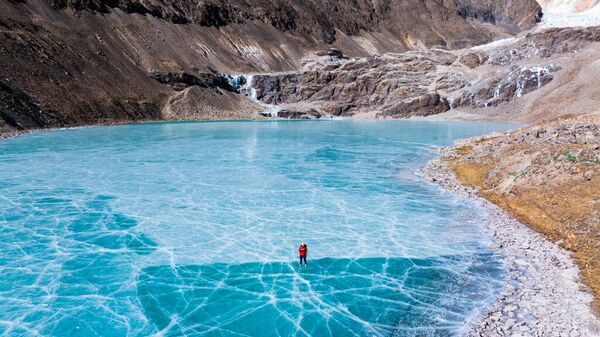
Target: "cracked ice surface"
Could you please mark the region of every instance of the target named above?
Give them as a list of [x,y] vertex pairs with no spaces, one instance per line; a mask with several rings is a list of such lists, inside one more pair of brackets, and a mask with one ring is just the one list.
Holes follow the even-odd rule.
[[[435,155],[434,146],[449,144],[454,139],[508,128],[504,125],[454,122],[382,122],[332,121],[322,122],[170,123],[54,131],[14,138],[0,143],[0,336],[144,336],[156,333],[167,336],[200,335],[296,336],[383,335],[450,335],[494,295],[499,257],[487,254],[487,236],[479,222],[487,216],[473,201],[460,200],[415,175],[416,170]],[[302,239],[308,242],[310,267],[299,272],[296,265],[296,247]]]
[[492,276],[498,273],[498,265],[488,256],[476,256],[466,268],[465,261],[457,257],[443,257],[431,259],[375,258],[353,259],[323,259],[310,262],[310,268],[298,272],[294,263],[250,263],[238,265],[213,265],[177,267],[163,266],[145,268],[140,276],[139,289],[140,301],[149,318],[164,334],[174,336],[190,335],[275,336],[388,336],[394,333],[403,336],[451,335],[463,323],[465,313],[472,309],[472,304],[485,301],[487,293],[481,281],[494,282]]

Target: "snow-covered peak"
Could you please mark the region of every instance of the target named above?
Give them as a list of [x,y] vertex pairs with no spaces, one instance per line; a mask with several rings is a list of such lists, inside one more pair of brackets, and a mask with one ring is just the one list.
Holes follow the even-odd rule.
[[544,10],[551,13],[573,13],[584,12],[591,9],[597,5],[600,1],[598,0],[538,0],[538,1]]
[[555,27],[600,26],[600,0],[537,0],[543,8],[544,16],[541,25],[542,28]]

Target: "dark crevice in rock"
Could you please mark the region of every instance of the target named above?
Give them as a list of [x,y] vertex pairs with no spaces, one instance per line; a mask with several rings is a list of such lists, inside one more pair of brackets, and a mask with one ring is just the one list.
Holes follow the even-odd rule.
[[175,73],[156,71],[152,71],[149,75],[150,77],[160,83],[168,85],[174,89],[179,91],[191,86],[197,86],[205,88],[217,89],[221,89],[232,92],[238,92],[239,89],[233,86],[230,81],[231,79],[226,75],[206,73],[202,73],[195,75],[187,73]]

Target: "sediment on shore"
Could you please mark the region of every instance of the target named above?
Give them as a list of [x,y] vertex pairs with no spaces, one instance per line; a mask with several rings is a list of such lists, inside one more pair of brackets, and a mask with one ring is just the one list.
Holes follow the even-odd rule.
[[[477,189],[480,195],[509,211],[515,217],[570,252],[581,269],[583,281],[600,299],[600,112],[573,118],[569,118],[520,130],[504,135],[492,136],[459,145],[456,156],[450,159],[452,169],[462,183]],[[597,301],[594,308],[600,308]]]
[[479,196],[475,189],[464,186],[453,173],[447,160],[456,155],[456,150],[448,147],[442,151],[443,157],[432,162],[423,171],[426,178],[440,185],[447,190],[478,201],[490,212],[490,220],[485,225],[493,236],[495,243],[494,249],[505,255],[504,265],[507,272],[505,276],[505,285],[489,310],[483,310],[479,319],[469,323],[468,337],[521,336],[600,336],[600,323],[593,313],[591,307],[593,297],[591,293],[583,289],[578,268],[567,252],[517,220],[507,212],[498,206]]
[[600,180],[599,171],[600,161],[600,115],[592,114],[576,118],[561,120],[545,125],[459,142],[456,147],[442,149],[442,158],[432,162],[424,171],[425,176],[448,190],[479,200],[490,212],[492,220],[486,224],[496,240],[496,248],[506,255],[506,285],[492,309],[472,327],[470,336],[595,336],[600,335],[600,321],[594,314],[594,292],[598,297],[598,276],[599,233],[598,224]]

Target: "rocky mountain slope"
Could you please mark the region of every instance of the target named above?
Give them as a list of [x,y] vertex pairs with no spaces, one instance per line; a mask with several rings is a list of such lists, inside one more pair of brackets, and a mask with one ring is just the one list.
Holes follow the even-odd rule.
[[538,2],[542,7],[545,11],[550,12],[573,13],[579,13],[588,11],[593,9],[597,7],[600,1],[596,0],[538,0]]
[[[255,118],[277,114],[281,117],[304,118],[335,116],[370,118],[395,118],[430,115],[458,111],[474,118],[516,119],[527,121],[550,119],[563,114],[585,112],[600,100],[593,86],[586,85],[599,70],[595,57],[600,39],[600,28],[566,28],[536,29],[541,8],[553,14],[560,8],[587,12],[597,7],[594,2],[550,1],[418,0],[373,2],[369,1],[231,0],[158,1],[152,0],[0,0],[0,133],[29,129],[145,120]],[[550,101],[554,109],[546,109]]]
[[376,117],[374,118],[425,116],[458,109],[478,114],[495,113],[497,118],[510,119],[520,115],[520,119],[528,121],[550,119],[559,115],[545,110],[541,113],[536,112],[538,105],[524,105],[539,94],[531,93],[552,87],[563,100],[554,107],[569,105],[572,113],[584,112],[594,104],[589,104],[575,109],[573,101],[585,101],[584,95],[596,102],[596,95],[590,95],[591,88],[577,93],[570,92],[570,98],[559,93],[569,91],[564,85],[552,86],[556,82],[569,77],[570,85],[587,85],[589,78],[578,80],[573,79],[584,67],[592,72],[598,71],[596,53],[600,39],[600,27],[587,28],[555,28],[541,31],[487,46],[450,51],[435,49],[372,56],[365,58],[348,58],[335,53],[317,58],[306,63],[300,71],[277,74],[258,74],[248,78],[254,90],[255,97],[262,102],[280,107],[286,111],[311,109],[339,116]]
[[[315,53],[334,47],[352,58],[434,48],[449,50],[476,45],[511,35],[532,27],[539,18],[540,7],[534,0],[520,1],[447,0],[359,1],[241,0],[220,1],[206,0],[185,1],[121,0],[0,0],[0,129],[5,131],[143,120],[194,118],[249,118],[258,110],[255,102],[224,84],[224,73],[257,73],[299,70],[306,58],[314,57]],[[155,73],[199,77],[203,82],[174,85],[160,83],[149,76]],[[196,106],[199,101],[205,102],[200,108]]]

